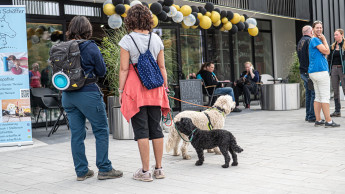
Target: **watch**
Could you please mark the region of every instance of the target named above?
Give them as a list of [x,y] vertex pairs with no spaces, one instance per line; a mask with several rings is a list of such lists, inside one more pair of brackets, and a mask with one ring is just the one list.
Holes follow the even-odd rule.
[[119,89],[118,90],[119,93],[123,93],[123,90]]

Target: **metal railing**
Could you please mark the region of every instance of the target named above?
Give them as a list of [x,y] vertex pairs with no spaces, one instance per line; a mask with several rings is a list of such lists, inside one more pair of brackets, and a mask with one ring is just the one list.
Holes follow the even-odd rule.
[[54,16],[59,16],[59,2],[48,1],[44,1],[26,0],[13,0],[12,3],[14,5],[26,5],[26,13],[29,14],[45,15]]
[[189,1],[199,2],[203,3],[210,2],[216,5],[220,5],[223,6],[236,8],[243,9],[249,9],[248,2],[248,0],[191,0]]
[[102,11],[100,7],[83,6],[77,5],[71,5],[65,4],[64,7],[64,13],[67,15],[81,15],[85,16],[100,17],[102,16]]

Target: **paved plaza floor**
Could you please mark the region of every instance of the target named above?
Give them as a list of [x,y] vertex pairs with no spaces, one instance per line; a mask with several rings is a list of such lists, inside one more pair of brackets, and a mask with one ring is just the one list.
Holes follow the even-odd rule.
[[[194,166],[197,156],[191,145],[188,152],[192,156],[192,160],[183,160],[181,156],[174,156],[165,152],[163,156],[163,166],[166,172],[166,178],[147,183],[133,180],[132,175],[141,165],[139,154],[136,142],[132,140],[115,140],[110,137],[109,156],[115,168],[124,171],[124,177],[117,179],[101,181],[93,177],[82,182],[77,182],[70,149],[70,134],[66,126],[62,126],[56,133],[49,137],[45,128],[33,129],[34,145],[30,146],[0,148],[0,193],[21,193],[26,194],[69,193],[73,194],[86,193],[198,193],[264,194],[269,193],[276,194],[285,193],[304,194],[345,194],[345,111],[342,112],[343,116],[334,120],[341,124],[341,128],[334,128],[314,127],[312,123],[304,122],[305,109],[290,111],[263,111],[254,106],[251,110],[245,110],[240,113],[233,113],[226,118],[225,128],[233,133],[244,152],[238,154],[239,166],[226,169],[220,168],[224,161],[223,156],[209,153],[205,153],[205,161],[203,166]],[[97,169],[95,165],[95,140],[89,125],[86,141],[86,151],[90,166],[97,174]],[[151,154],[151,163],[154,163],[153,154]],[[169,133],[164,133],[166,139]]]

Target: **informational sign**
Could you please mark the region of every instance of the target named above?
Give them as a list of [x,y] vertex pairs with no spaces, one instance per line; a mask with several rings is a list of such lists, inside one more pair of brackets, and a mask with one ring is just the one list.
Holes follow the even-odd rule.
[[200,110],[204,110],[205,108],[198,106],[192,104],[203,105],[203,101],[202,84],[200,79],[191,79],[189,80],[181,80],[179,81],[180,85],[180,92],[181,100],[188,102],[190,103],[181,102],[181,111],[188,110],[194,110],[198,111]]
[[32,144],[31,111],[30,106],[30,95],[29,84],[28,63],[26,25],[25,6],[18,6],[6,5],[4,6],[0,6],[0,105],[1,109],[0,120],[0,146],[8,146]]

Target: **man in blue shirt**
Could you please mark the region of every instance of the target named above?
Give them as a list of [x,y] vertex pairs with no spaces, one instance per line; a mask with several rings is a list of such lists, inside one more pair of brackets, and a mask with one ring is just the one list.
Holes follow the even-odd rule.
[[313,102],[314,104],[315,94],[314,90],[310,90],[308,87],[308,82],[309,76],[308,72],[309,64],[309,49],[308,49],[311,37],[312,37],[312,27],[308,25],[307,25],[302,28],[302,32],[303,36],[298,43],[297,48],[297,52],[299,60],[300,66],[300,68],[299,66],[301,78],[304,82],[304,84],[306,99],[305,103],[306,105],[306,115],[305,119],[306,121],[314,123],[315,121],[315,116]]

